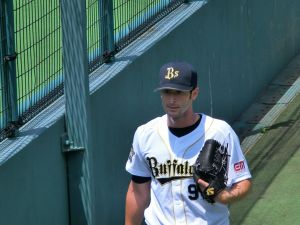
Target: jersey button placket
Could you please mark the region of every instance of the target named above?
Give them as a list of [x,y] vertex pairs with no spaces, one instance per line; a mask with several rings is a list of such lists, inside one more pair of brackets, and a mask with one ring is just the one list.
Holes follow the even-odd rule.
[[181,195],[181,180],[176,180],[172,182],[172,186],[173,196],[174,207],[175,219],[176,225],[183,224],[187,223],[186,222],[185,217],[184,206]]

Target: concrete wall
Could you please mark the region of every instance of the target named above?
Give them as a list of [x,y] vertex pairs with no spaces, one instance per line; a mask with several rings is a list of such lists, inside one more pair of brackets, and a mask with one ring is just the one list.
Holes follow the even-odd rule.
[[[256,0],[251,1],[241,0],[212,0],[136,59],[112,79],[92,94],[90,99],[91,109],[91,133],[93,162],[95,209],[95,224],[122,224],[124,213],[124,205],[129,176],[124,169],[136,126],[162,113],[159,94],[153,92],[157,82],[157,74],[161,64],[171,60],[183,60],[191,62],[199,72],[200,95],[196,103],[196,111],[201,111],[226,120],[232,122],[239,116],[272,79],[300,50],[300,32],[298,28],[300,24],[300,1],[292,0],[283,1],[273,0],[266,1]],[[64,131],[63,120],[59,119],[54,125],[49,128],[0,168],[0,196],[1,200],[0,207],[1,216],[0,225],[68,224],[68,211],[65,160],[61,152],[59,138]],[[109,74],[98,74],[104,76]]]

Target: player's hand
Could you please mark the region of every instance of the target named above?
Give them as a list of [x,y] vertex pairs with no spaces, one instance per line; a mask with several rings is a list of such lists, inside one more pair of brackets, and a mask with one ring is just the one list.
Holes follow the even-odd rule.
[[[229,195],[226,190],[224,190],[219,193],[218,194],[215,198],[216,201],[220,203],[227,204],[228,195]],[[200,188],[202,192],[209,186],[209,183],[201,179],[198,179],[199,188]]]
[[199,184],[199,188],[200,188],[202,192],[209,186],[209,183],[201,179],[198,179],[197,183]]

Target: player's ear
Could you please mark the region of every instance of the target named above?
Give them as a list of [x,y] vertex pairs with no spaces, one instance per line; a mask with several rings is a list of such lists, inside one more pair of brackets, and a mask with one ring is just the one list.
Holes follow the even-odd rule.
[[195,100],[197,97],[199,93],[199,89],[197,86],[193,91],[192,89],[191,98],[193,100]]

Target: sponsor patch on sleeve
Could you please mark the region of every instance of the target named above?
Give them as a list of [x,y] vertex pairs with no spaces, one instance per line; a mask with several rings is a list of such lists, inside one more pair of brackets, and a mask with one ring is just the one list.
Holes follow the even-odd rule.
[[234,164],[234,171],[236,172],[240,172],[244,171],[245,167],[245,165],[244,161],[240,161]]

